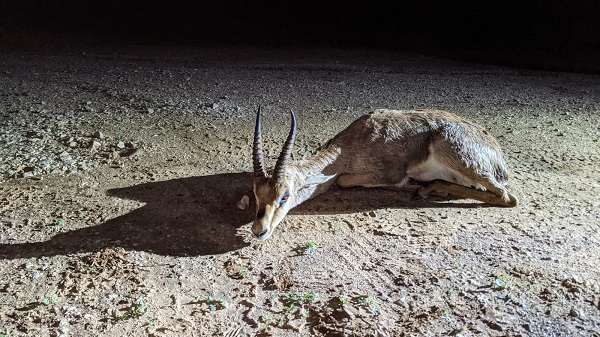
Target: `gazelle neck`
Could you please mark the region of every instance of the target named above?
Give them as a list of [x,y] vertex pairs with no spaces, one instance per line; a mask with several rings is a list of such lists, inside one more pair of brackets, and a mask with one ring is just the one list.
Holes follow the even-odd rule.
[[339,170],[342,163],[340,162],[341,148],[335,145],[328,145],[328,146],[301,162],[300,165],[302,171],[307,174],[312,174],[321,173],[327,175],[334,175],[340,173]]
[[296,163],[295,167],[299,178],[305,186],[299,199],[299,203],[314,197],[324,192],[335,183],[335,175],[339,173],[338,171],[340,164],[339,160],[341,152],[341,147],[329,145],[322,150],[308,158]]

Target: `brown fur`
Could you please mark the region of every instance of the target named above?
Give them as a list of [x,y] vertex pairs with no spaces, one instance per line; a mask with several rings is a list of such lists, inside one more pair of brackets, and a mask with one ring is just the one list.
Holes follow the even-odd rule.
[[[259,204],[257,212],[265,205],[273,214],[254,221],[253,231],[258,237],[262,233],[266,239],[291,208],[327,189],[335,181],[321,178],[323,174],[329,176],[336,175],[335,183],[344,188],[357,186],[374,187],[400,187],[413,180],[424,183],[418,192],[423,198],[434,192],[441,195],[450,194],[481,201],[492,205],[512,207],[517,206],[517,198],[506,189],[508,174],[498,141],[481,127],[452,113],[439,110],[415,110],[405,111],[381,109],[359,118],[328,142],[319,153],[305,160],[289,164],[286,169],[284,186],[277,187],[274,193],[269,192],[271,180],[263,178],[255,180],[255,195]],[[278,207],[280,198],[287,192],[291,197],[285,205]],[[316,177],[324,181],[317,184],[309,184]]]

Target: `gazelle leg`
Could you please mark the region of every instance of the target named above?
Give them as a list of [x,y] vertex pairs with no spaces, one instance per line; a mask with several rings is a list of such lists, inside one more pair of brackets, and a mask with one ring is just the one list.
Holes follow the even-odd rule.
[[489,186],[493,188],[484,191],[441,180],[433,180],[419,189],[418,193],[421,197],[426,198],[431,193],[435,191],[438,194],[452,194],[460,197],[473,199],[487,203],[492,205],[508,207],[513,207],[517,205],[517,199],[505,189],[500,189],[496,186]]
[[518,202],[517,198],[504,187],[496,182],[494,181],[488,181],[485,185],[488,191],[492,192],[504,201],[505,205],[503,206],[513,207],[517,206]]

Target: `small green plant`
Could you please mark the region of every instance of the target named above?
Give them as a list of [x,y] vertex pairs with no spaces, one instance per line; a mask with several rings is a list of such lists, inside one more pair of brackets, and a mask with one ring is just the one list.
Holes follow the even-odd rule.
[[313,254],[317,251],[315,250],[320,247],[320,244],[316,242],[312,241],[308,241],[306,244],[306,250],[308,254]]
[[313,302],[318,298],[318,294],[313,292],[305,294],[303,296],[305,300],[309,300],[309,301]]
[[261,329],[264,334],[268,334],[270,330],[271,318],[269,315],[265,314],[260,317],[261,321],[266,325]]
[[359,296],[358,299],[358,303],[362,304],[369,305],[373,303],[373,301],[371,298],[370,300],[368,295],[363,295],[365,296]]
[[347,300],[344,296],[340,295],[341,296],[338,296],[339,303],[342,307],[343,306],[347,304]]
[[199,302],[207,304],[209,309],[211,312],[227,308],[230,304],[225,300],[221,298],[216,298],[211,294],[212,295],[208,295],[205,299],[199,301]]
[[297,304],[293,303],[286,305],[286,307],[284,307],[284,311],[288,313],[290,313],[294,312],[298,308]]
[[50,297],[44,297],[40,302],[40,304],[47,306],[54,303],[58,301],[59,298],[57,294],[54,294]]
[[285,306],[283,310],[289,313],[293,313],[306,302],[314,302],[318,297],[318,293],[310,292],[312,293],[307,293],[303,295],[292,294],[283,296],[283,302]]
[[144,300],[140,299],[130,307],[130,309],[119,316],[119,321],[123,321],[134,318],[138,318],[146,314],[147,310],[147,308]]
[[279,320],[277,325],[281,328],[282,327],[287,323],[288,323],[289,320],[285,317],[281,317]]
[[371,314],[375,315],[379,314],[379,310],[376,306],[374,300],[367,295],[362,295],[357,298],[357,302],[370,310]]
[[66,224],[66,220],[64,219],[59,219],[57,223],[59,226],[64,226]]
[[506,276],[501,276],[495,280],[496,290],[507,290],[509,287],[508,280]]

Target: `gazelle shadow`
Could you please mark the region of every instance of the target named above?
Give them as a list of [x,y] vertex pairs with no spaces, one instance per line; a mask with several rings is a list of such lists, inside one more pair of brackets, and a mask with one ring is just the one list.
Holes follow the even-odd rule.
[[[107,195],[144,202],[144,206],[95,226],[91,226],[58,234],[44,242],[0,245],[0,258],[8,259],[49,256],[83,252],[95,252],[108,247],[120,247],[171,256],[191,256],[219,254],[240,249],[248,245],[243,235],[239,235],[238,228],[252,221],[254,214],[254,202],[251,190],[252,175],[248,173],[230,173],[146,183],[107,191]],[[297,207],[291,214],[327,214],[350,213],[385,208],[445,207],[472,207],[479,204],[438,204],[434,202],[410,202],[411,192],[360,188],[348,190],[334,189]],[[250,206],[245,211],[238,208],[237,203],[244,194],[250,197]]]
[[58,234],[44,242],[18,244],[14,245],[0,245],[0,258],[13,258],[47,256],[83,252],[95,252],[107,247],[120,247],[149,252],[162,255],[187,256],[217,254],[239,249],[247,245],[242,236],[236,235],[238,228],[252,220],[253,212],[250,208],[241,211],[236,205],[241,197],[251,189],[252,175],[245,173],[231,173],[169,180],[165,181],[145,183],[124,188],[108,190],[107,195],[144,202],[144,206],[95,226],[91,226]]

